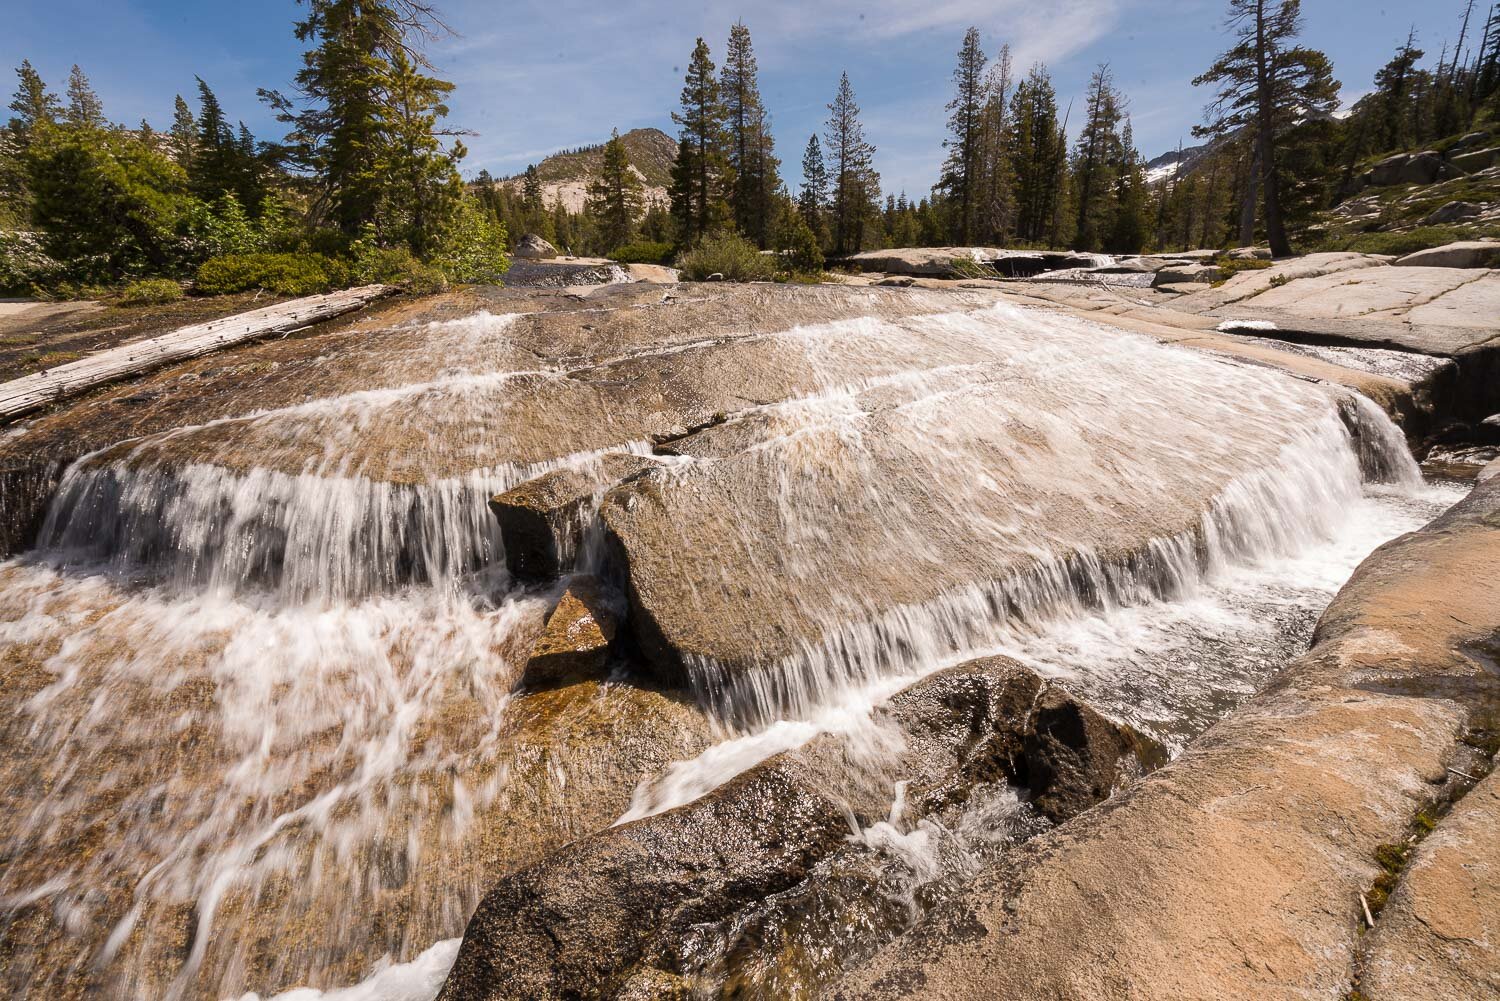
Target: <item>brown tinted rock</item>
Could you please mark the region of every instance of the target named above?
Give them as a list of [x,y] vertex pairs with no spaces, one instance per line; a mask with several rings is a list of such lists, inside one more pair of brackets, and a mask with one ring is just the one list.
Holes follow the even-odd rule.
[[1500,998],[1500,835],[1500,776],[1493,773],[1467,794],[1441,822],[1437,830],[1421,842],[1364,945],[1366,959],[1360,983],[1362,993],[1372,1001],[1424,1001],[1441,998],[1493,1001]]
[[740,905],[794,885],[848,834],[848,824],[837,801],[818,792],[804,765],[793,757],[780,757],[727,783],[718,793],[676,810],[588,837],[541,863],[502,880],[483,900],[470,922],[453,969],[439,997],[440,1001],[537,1001],[612,997],[623,987],[654,939],[724,915]]
[[[1367,559],[1324,614],[1310,653],[1286,669],[1271,688],[1217,725],[1172,763],[1134,786],[1106,810],[1092,811],[1025,846],[825,995],[834,1001],[994,998],[1034,1001],[1081,998],[1252,998],[1282,1001],[1345,997],[1353,984],[1362,922],[1358,895],[1382,872],[1374,859],[1377,846],[1402,838],[1438,783],[1493,676],[1470,651],[1476,639],[1492,643],[1500,625],[1494,582],[1500,575],[1500,481],[1492,480],[1427,528],[1389,543]],[[1460,894],[1442,907],[1449,938],[1480,939],[1492,913],[1476,914]],[[1422,997],[1486,997],[1488,966],[1451,965],[1458,987]],[[1454,852],[1475,859],[1481,848],[1460,849]]]
[[537,639],[523,672],[523,682],[529,686],[536,687],[601,676],[605,670],[619,625],[619,615],[596,578],[579,576],[570,580],[557,605],[549,616],[543,631]]
[[653,460],[627,453],[609,453],[597,463],[583,468],[566,468],[543,474],[491,499],[490,508],[499,522],[508,567],[515,576],[530,578],[553,578],[566,570],[578,548],[583,531],[599,496],[609,487],[651,466]]

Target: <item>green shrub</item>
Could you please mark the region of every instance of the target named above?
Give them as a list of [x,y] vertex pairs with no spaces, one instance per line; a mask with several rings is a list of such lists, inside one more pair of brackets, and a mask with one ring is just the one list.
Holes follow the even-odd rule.
[[347,285],[350,277],[349,267],[337,259],[310,253],[258,253],[213,257],[198,267],[196,290],[199,294],[217,295],[252,290],[263,290],[283,295],[300,296],[314,294]]
[[359,284],[379,284],[398,285],[415,294],[431,294],[443,291],[448,287],[448,280],[441,270],[418,260],[405,247],[387,248],[359,245],[351,269],[351,278]]
[[800,213],[789,209],[783,213],[777,228],[776,243],[781,259],[782,266],[792,275],[797,276],[822,274],[824,258],[816,236]]
[[0,295],[13,296],[25,296],[33,294],[40,288],[54,285],[62,269],[59,263],[45,253],[39,233],[0,229]]
[[135,282],[126,287],[120,295],[119,302],[122,306],[156,305],[174,302],[183,298],[183,288],[175,281],[167,279],[148,279]]
[[671,261],[674,249],[672,244],[664,242],[637,241],[620,246],[607,254],[610,259],[623,264],[641,264],[664,265]]
[[474,197],[461,198],[451,225],[438,251],[432,255],[429,263],[449,280],[462,284],[489,284],[498,282],[509,267],[509,258],[506,253],[507,238],[505,225],[489,213]]
[[1263,270],[1273,267],[1275,262],[1269,259],[1252,258],[1248,259],[1238,259],[1222,256],[1215,261],[1216,265],[1226,280],[1236,274],[1245,271]]
[[703,281],[716,274],[729,281],[769,281],[775,276],[775,259],[761,253],[753,244],[734,233],[721,233],[704,237],[693,248],[679,256],[677,266],[688,280]]

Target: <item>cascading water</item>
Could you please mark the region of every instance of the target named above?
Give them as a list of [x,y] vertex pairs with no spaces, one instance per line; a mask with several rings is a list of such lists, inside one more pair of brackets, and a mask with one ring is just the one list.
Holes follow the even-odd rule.
[[[510,342],[514,317],[475,316],[422,328],[423,346],[390,361],[394,385],[375,363],[327,396],[145,437],[82,459],[67,471],[34,552],[0,566],[0,659],[6,681],[0,886],[7,985],[23,994],[81,990],[128,998],[213,998],[359,983],[347,998],[430,998],[466,920],[499,865],[579,828],[579,775],[592,769],[619,785],[626,820],[684,803],[768,755],[830,729],[859,734],[872,706],[914,678],[977,653],[1002,650],[1069,680],[1106,706],[1177,745],[1258,685],[1306,634],[1316,610],[1372,545],[1420,522],[1448,498],[1424,493],[1397,434],[1377,408],[1354,399],[1341,417],[1322,390],[1045,314],[986,309],[896,320],[865,317],[788,330],[611,348],[590,360],[548,361]],[[869,516],[871,531],[921,544],[915,501],[1031,549],[1025,570],[968,580],[933,599],[881,609],[835,594],[821,639],[748,675],[697,661],[691,676],[701,701],[738,726],[707,751],[670,746],[656,775],[617,770],[609,744],[548,746],[516,737],[513,688],[548,601],[509,580],[486,498],[552,468],[590,466],[607,450],[641,451],[678,401],[693,418],[726,410],[725,431],[760,426],[745,453],[775,468],[785,552],[816,552],[838,523],[828,499]],[[1110,468],[1080,476],[1073,503],[1087,515],[1045,535],[1032,524],[1048,511],[1027,500],[1010,517],[980,495],[1072,476],[1087,447],[1128,449],[1152,433],[1153,369],[1202,394],[1203,426],[1139,447],[1147,468],[1190,485],[1203,508],[1179,513],[1174,530],[1125,553],[1102,552],[1080,527],[1167,503],[1154,495],[1117,510],[1100,501]],[[893,894],[944,876],[1011,814],[1000,801],[959,840],[905,824],[899,811],[862,843],[895,858]],[[880,483],[891,467],[861,443],[912,438],[924,446],[902,454],[918,493],[859,499],[838,491]],[[1243,444],[1216,425],[1235,420],[1274,437],[1263,462],[1232,477],[1213,448]],[[694,490],[697,472],[721,460],[685,452],[660,464],[668,489]],[[706,372],[772,371],[778,385],[717,387]],[[1054,413],[1027,412],[1039,384],[1061,385],[1069,403]],[[535,424],[546,441],[519,449],[517,429]],[[576,416],[610,409],[585,440]],[[659,386],[639,373],[671,367]]]

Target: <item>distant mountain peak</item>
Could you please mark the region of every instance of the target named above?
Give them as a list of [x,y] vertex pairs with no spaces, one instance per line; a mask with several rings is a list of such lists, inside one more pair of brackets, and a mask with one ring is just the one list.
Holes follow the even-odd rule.
[[[570,212],[581,211],[586,201],[589,183],[597,176],[602,166],[605,140],[593,145],[557,152],[535,164],[542,187],[544,203],[550,207],[560,200]],[[657,128],[637,128],[621,134],[629,164],[641,178],[646,201],[665,201],[678,146],[677,141]],[[519,193],[524,178],[524,171],[496,182]]]

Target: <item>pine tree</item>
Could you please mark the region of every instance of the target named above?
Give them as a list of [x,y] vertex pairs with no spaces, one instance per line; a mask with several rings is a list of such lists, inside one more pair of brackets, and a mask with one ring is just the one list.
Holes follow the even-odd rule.
[[1101,64],[1092,76],[1087,97],[1086,120],[1078,138],[1074,156],[1074,189],[1076,193],[1074,248],[1080,250],[1096,250],[1113,226],[1111,199],[1121,158],[1121,139],[1118,128],[1122,116],[1119,96],[1113,87],[1108,64]]
[[1009,46],[1002,46],[993,61],[986,79],[980,146],[980,178],[975,215],[978,238],[986,243],[1005,244],[1014,228],[1014,179],[1005,143],[1009,120],[1009,106],[1012,66]]
[[1142,158],[1134,146],[1132,124],[1127,116],[1118,143],[1118,159],[1113,169],[1114,181],[1110,227],[1103,241],[1103,250],[1115,254],[1139,254],[1146,244],[1149,228],[1148,193]]
[[1058,122],[1055,92],[1045,66],[1038,62],[1016,88],[1012,99],[1010,127],[1006,144],[1015,186],[1017,235],[1025,242],[1038,243],[1047,241],[1055,229],[1055,218],[1060,207],[1060,183],[1059,158],[1065,156],[1065,135]]
[[196,122],[188,103],[178,94],[175,98],[173,123],[170,133],[170,150],[175,161],[186,170],[191,170],[191,164],[197,143],[197,127]]
[[958,53],[958,63],[953,73],[954,97],[947,105],[949,137],[943,142],[948,151],[939,186],[955,204],[953,238],[958,244],[971,245],[975,238],[977,209],[981,184],[982,142],[986,96],[985,58],[978,29],[970,26]]
[[814,134],[809,137],[802,161],[802,172],[803,178],[798,200],[798,208],[812,232],[821,239],[825,235],[824,209],[828,199],[828,176],[818,136]]
[[681,97],[681,111],[672,114],[673,119],[680,127],[678,157],[672,172],[672,212],[678,223],[681,239],[686,244],[694,243],[728,221],[730,213],[725,194],[733,188],[733,176],[725,151],[725,111],[708,46],[701,37],[696,41]]
[[79,66],[75,64],[71,69],[67,91],[68,101],[65,118],[68,123],[78,128],[101,128],[106,124],[104,116],[102,103]]
[[1283,178],[1276,144],[1279,133],[1314,114],[1330,115],[1338,103],[1338,84],[1332,79],[1327,58],[1314,51],[1290,46],[1301,29],[1300,0],[1229,0],[1227,24],[1236,42],[1193,84],[1218,84],[1219,90],[1211,108],[1214,120],[1195,129],[1196,135],[1222,137],[1248,128],[1254,139],[1263,221],[1273,255],[1286,256],[1291,253],[1282,201]]
[[453,84],[424,75],[402,47],[395,47],[390,54],[382,155],[377,166],[385,182],[374,220],[381,241],[407,245],[419,258],[429,257],[438,249],[457,220],[463,189],[457,165],[466,152],[460,141],[450,151],[443,148],[437,123],[449,113],[444,99],[454,90]]
[[636,220],[641,214],[642,184],[635,171],[631,169],[626,149],[616,128],[604,148],[600,174],[590,182],[587,209],[596,227],[601,249],[607,253],[630,242],[634,238]]
[[731,27],[720,83],[728,136],[728,160],[734,176],[730,200],[735,223],[739,230],[763,249],[769,246],[774,209],[773,197],[780,184],[768,117],[759,94],[756,62],[749,30],[741,21]]
[[1494,97],[1500,97],[1500,3],[1495,3],[1492,7],[1483,30],[1481,40],[1481,51],[1476,79],[1475,108]]
[[831,201],[833,253],[840,256],[857,252],[862,248],[871,202],[879,197],[879,179],[873,168],[874,147],[866,141],[857,104],[846,72],[841,75],[839,88],[833,102],[828,105],[830,116],[826,125],[824,138],[832,161],[830,179],[833,187]]
[[532,164],[526,168],[523,177],[523,198],[526,208],[530,210],[539,211],[542,206],[542,186],[536,165]]
[[1410,132],[1409,104],[1411,100],[1416,78],[1415,68],[1424,55],[1424,51],[1415,47],[1415,34],[1409,34],[1408,39],[1391,60],[1375,74],[1375,98],[1378,103],[1377,150],[1405,149],[1415,141]]
[[207,83],[200,76],[197,80],[199,92],[199,109],[194,154],[187,166],[192,190],[204,201],[212,203],[226,193],[238,191],[242,166],[232,132],[219,101]]
[[[441,27],[428,4],[420,0],[308,0],[307,16],[296,24],[297,39],[312,44],[295,79],[302,107],[277,92],[262,91],[262,96],[292,129],[283,148],[288,159],[312,173],[321,190],[313,208],[314,220],[326,219],[351,239],[362,234],[390,206],[410,198],[427,199],[431,190],[412,197],[392,189],[406,182],[413,169],[440,186],[448,184],[449,169],[458,152],[446,153],[403,132],[417,122],[430,124],[447,112],[441,101],[433,97],[449,85],[423,74],[426,64],[407,39],[414,34],[434,35]],[[385,167],[409,154],[426,159],[392,174]],[[423,222],[441,232],[452,220],[426,216]],[[425,110],[401,106],[417,97]],[[397,65],[398,55],[408,61],[405,71]],[[456,203],[443,199],[455,211]]]
[[56,96],[49,91],[41,77],[28,61],[24,59],[16,71],[20,83],[9,107],[14,114],[9,123],[9,129],[23,148],[29,141],[35,129],[56,123],[63,113],[61,104]]

